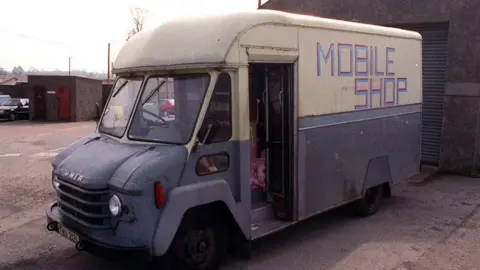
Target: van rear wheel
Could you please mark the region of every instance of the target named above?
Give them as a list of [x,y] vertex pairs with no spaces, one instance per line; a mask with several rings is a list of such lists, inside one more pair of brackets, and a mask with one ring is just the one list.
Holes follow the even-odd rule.
[[217,269],[226,252],[227,242],[226,240],[228,236],[225,226],[222,226],[223,222],[215,222],[196,219],[198,220],[183,220],[179,230],[178,230],[168,254],[172,269],[193,270],[204,270]]
[[380,207],[383,201],[384,197],[384,190],[383,185],[380,185],[367,189],[363,197],[359,200],[355,202],[353,206],[355,214],[359,216],[364,217],[370,216],[376,213]]

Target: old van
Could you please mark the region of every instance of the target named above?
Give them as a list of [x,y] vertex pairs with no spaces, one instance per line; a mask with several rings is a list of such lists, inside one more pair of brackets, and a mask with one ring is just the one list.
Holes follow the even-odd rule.
[[[117,78],[105,109],[94,134],[72,144],[53,160],[52,182],[58,197],[47,208],[47,228],[74,242],[79,250],[92,251],[105,248],[144,255],[175,267],[189,269],[213,269],[229,246],[248,246],[249,241],[271,234],[325,211],[350,202],[361,216],[373,215],[391,191],[391,186],[419,172],[422,89],[422,38],[418,33],[397,29],[266,10],[202,17],[177,19],[166,22],[156,28],[138,33],[123,46],[113,65]],[[166,116],[160,109],[159,102],[165,98],[174,99],[174,110]]]

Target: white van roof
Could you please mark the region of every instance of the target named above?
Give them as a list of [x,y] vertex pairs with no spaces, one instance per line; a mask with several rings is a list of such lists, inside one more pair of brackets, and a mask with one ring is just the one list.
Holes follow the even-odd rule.
[[410,39],[422,39],[421,35],[415,32],[392,28],[317,17],[270,10],[256,10],[252,11],[229,13],[199,17],[180,18],[167,21],[152,29],[142,31],[131,38],[122,48],[118,54],[114,63],[114,72],[155,69],[156,68],[167,68],[171,66],[190,66],[199,64],[217,66],[225,64],[225,60],[232,45],[243,33],[254,26],[268,24],[294,25],[308,27],[313,27],[399,37]]

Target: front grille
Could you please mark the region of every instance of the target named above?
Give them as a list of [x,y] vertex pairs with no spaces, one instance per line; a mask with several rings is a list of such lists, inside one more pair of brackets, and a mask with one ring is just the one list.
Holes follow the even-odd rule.
[[111,215],[108,206],[108,189],[95,190],[87,189],[73,185],[57,177],[56,180],[60,185],[56,188],[57,194],[57,200],[59,205],[60,211],[64,217],[87,227],[97,229],[107,229],[111,227]]

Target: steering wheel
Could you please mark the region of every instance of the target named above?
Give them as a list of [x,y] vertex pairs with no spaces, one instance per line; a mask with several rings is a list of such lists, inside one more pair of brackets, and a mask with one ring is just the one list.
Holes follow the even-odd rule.
[[169,124],[165,119],[158,115],[147,110],[143,108],[142,107],[142,112],[144,112],[153,116],[157,119],[161,121],[163,125],[168,126],[169,126]]

